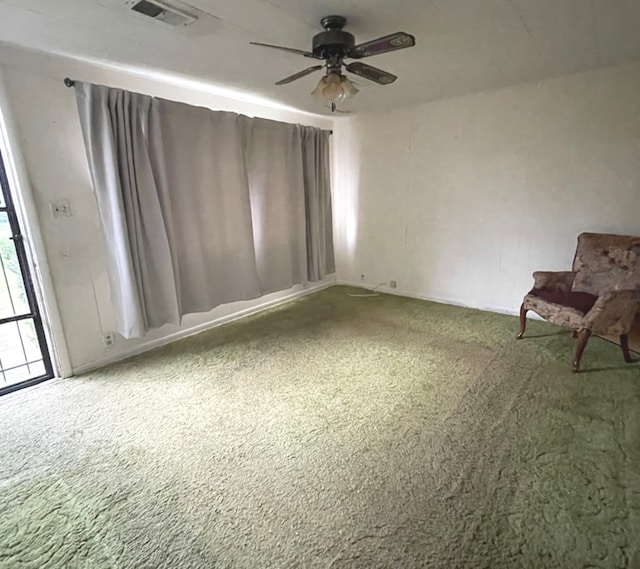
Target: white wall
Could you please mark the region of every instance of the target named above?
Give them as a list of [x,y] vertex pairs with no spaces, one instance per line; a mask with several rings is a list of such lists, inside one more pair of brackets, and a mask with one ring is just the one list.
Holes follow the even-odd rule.
[[[44,283],[53,282],[47,299],[54,317],[59,314],[61,331],[56,336],[61,353],[65,351],[65,338],[71,368],[83,370],[143,349],[150,345],[168,340],[188,329],[203,327],[281,300],[304,291],[302,286],[254,301],[240,302],[219,307],[211,312],[185,317],[182,327],[166,326],[139,340],[125,340],[119,337],[115,346],[107,350],[103,343],[103,333],[115,329],[114,313],[110,302],[106,271],[105,250],[83,144],[73,91],[63,85],[64,77],[99,83],[220,110],[227,110],[284,121],[332,128],[332,119],[257,104],[250,99],[241,100],[223,96],[219,92],[191,82],[183,84],[167,76],[155,79],[66,59],[0,46],[0,106],[9,126],[11,149],[18,162],[18,182],[25,199],[29,226],[42,237],[42,244],[34,243],[44,277]],[[71,218],[53,219],[49,205],[55,199],[68,199],[73,214]]]
[[442,101],[384,114],[358,116],[336,126],[341,175],[336,190],[335,210],[339,231],[337,255],[338,281],[365,282],[372,285],[397,279],[399,293],[491,310],[515,312],[532,283],[531,274],[534,270],[570,270],[577,234],[588,231],[640,234],[640,64],[634,64]]

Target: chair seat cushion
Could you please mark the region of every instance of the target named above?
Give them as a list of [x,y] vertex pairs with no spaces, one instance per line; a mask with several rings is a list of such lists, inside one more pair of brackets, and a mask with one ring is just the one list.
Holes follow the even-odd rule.
[[545,301],[551,303],[572,308],[584,314],[589,312],[597,300],[598,296],[585,292],[558,292],[547,290],[534,288],[529,294],[535,295]]

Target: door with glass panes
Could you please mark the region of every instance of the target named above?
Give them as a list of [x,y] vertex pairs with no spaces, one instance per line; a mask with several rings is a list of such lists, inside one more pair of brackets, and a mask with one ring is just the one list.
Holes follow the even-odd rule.
[[24,239],[19,226],[9,186],[2,155],[0,155],[0,354],[0,394],[7,393],[21,387],[36,383],[52,377],[53,373],[46,337],[26,254]]

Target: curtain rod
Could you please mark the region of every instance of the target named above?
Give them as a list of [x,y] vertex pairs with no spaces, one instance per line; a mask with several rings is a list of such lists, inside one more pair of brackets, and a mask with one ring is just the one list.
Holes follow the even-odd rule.
[[[69,88],[74,87],[75,85],[75,80],[72,79],[68,77],[67,76],[64,80],[64,84]],[[329,132],[331,135],[333,134],[333,130],[329,130]]]

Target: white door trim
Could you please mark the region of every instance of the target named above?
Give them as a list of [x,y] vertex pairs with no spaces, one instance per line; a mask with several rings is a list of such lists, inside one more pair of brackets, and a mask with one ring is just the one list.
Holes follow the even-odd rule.
[[38,222],[38,217],[25,162],[18,144],[19,137],[11,113],[10,101],[6,88],[2,68],[0,68],[0,146],[8,179],[22,231],[26,238],[25,242],[34,286],[40,306],[40,311],[45,329],[52,363],[57,377],[70,377],[73,373],[48,261],[46,255],[46,250]]

